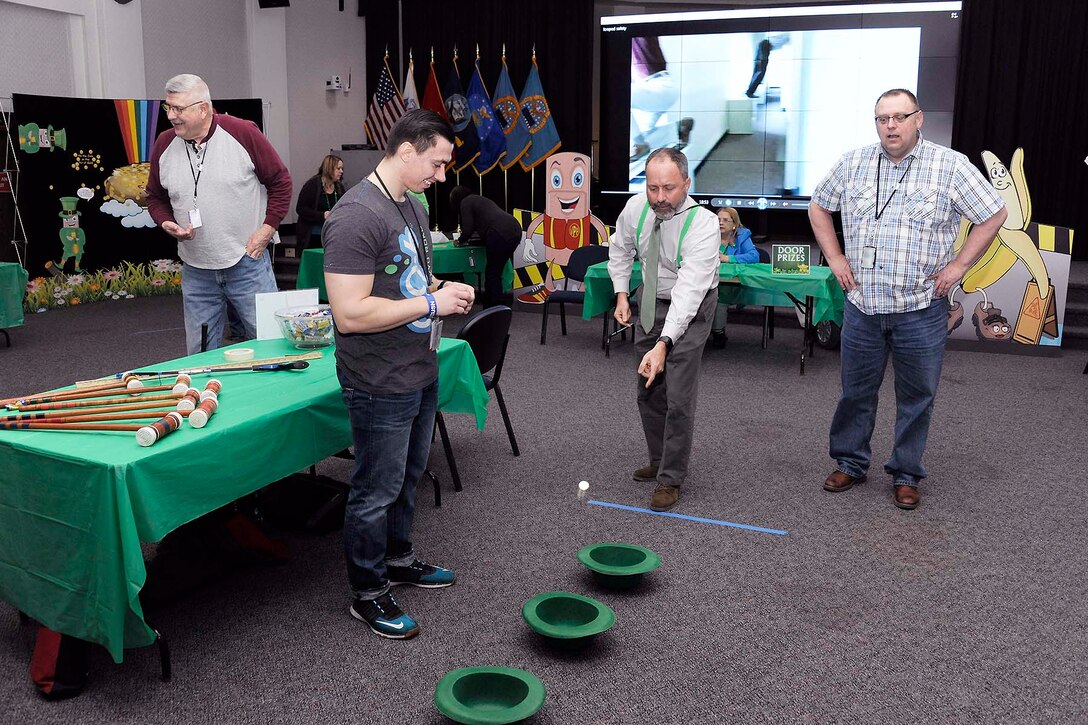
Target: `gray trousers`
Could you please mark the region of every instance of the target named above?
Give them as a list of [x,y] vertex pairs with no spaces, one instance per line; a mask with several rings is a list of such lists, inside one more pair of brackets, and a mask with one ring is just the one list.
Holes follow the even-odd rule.
[[[645,387],[645,378],[636,374],[638,390],[638,406],[649,453],[650,463],[658,465],[657,484],[662,485],[681,486],[686,478],[693,436],[694,422],[702,355],[711,329],[717,298],[717,288],[707,293],[690,325],[667,356],[664,372],[657,376],[649,389]],[[668,300],[657,300],[654,326],[649,334],[637,336],[634,346],[637,363],[653,347],[661,333],[670,305]]]

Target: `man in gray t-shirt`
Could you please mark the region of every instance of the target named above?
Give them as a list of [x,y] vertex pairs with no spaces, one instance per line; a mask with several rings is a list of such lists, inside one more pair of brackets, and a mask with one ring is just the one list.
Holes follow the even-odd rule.
[[442,316],[467,313],[473,305],[474,289],[462,283],[440,281],[432,275],[432,252],[425,211],[406,192],[421,192],[443,178],[452,154],[454,135],[446,122],[432,111],[416,110],[407,113],[391,129],[385,155],[375,171],[342,198],[330,213],[323,230],[326,287],[335,322],[337,371],[352,427],[355,462],[345,516],[344,535],[349,581],[354,598],[349,612],[381,636],[400,640],[419,634],[419,625],[401,610],[389,591],[391,585],[408,584],[425,588],[447,587],[456,581],[453,571],[423,562],[415,554],[411,539],[416,487],[427,464],[437,405],[437,361],[432,342],[434,324]]

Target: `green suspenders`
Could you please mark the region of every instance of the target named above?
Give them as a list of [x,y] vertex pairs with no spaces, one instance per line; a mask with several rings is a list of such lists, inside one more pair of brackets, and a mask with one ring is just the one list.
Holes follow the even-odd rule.
[[[682,256],[681,252],[683,240],[691,225],[697,211],[700,207],[696,206],[689,210],[678,239],[678,245],[676,261],[677,270],[682,266]],[[648,202],[644,207],[638,222],[636,232],[636,252],[638,243],[641,239],[643,227],[650,208]]]

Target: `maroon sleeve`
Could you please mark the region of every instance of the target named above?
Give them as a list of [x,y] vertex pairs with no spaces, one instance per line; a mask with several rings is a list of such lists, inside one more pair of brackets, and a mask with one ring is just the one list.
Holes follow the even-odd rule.
[[292,192],[292,185],[289,171],[270,142],[253,122],[235,117],[217,114],[216,121],[227,131],[247,150],[254,164],[257,178],[268,190],[268,199],[264,223],[277,228],[290,208]]
[[161,185],[159,160],[176,135],[175,131],[171,128],[159,134],[155,142],[150,159],[150,168],[146,192],[149,212],[152,218],[159,227],[166,221],[172,221],[176,223],[169,197],[169,192]]

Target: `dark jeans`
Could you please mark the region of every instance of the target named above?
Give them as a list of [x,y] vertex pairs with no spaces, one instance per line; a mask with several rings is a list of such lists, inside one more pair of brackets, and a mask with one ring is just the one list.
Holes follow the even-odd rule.
[[374,394],[351,386],[338,370],[343,397],[348,409],[352,431],[355,461],[345,515],[344,540],[349,582],[355,598],[374,599],[383,594],[389,587],[386,571],[387,564],[406,565],[414,559],[412,539],[416,486],[425,470],[429,454],[437,404],[437,381],[418,391],[395,394]]
[[482,301],[484,307],[490,307],[499,304],[510,304],[507,300],[513,297],[504,293],[502,281],[502,272],[506,264],[511,258],[522,239],[520,235],[516,238],[505,237],[493,231],[489,231],[484,241],[486,249],[486,262],[484,276],[484,287]]
[[841,335],[841,378],[843,391],[831,424],[829,453],[838,463],[838,470],[855,477],[867,474],[871,456],[870,440],[875,425],[878,397],[889,355],[892,360],[895,376],[896,416],[894,449],[884,468],[895,484],[917,485],[928,474],[922,463],[947,337],[947,301],[942,297],[927,308],[905,313],[866,315],[846,300]]

